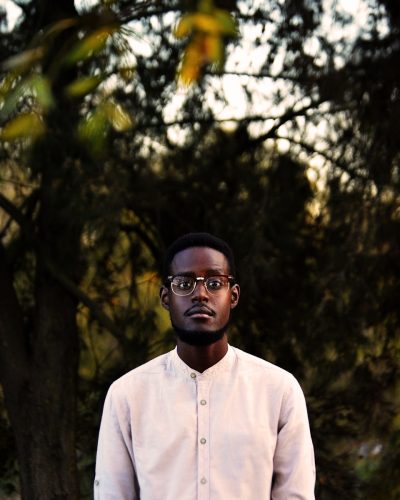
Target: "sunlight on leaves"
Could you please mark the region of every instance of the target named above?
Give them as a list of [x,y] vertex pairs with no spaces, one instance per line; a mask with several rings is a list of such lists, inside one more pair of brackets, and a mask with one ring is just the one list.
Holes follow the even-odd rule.
[[78,127],[78,136],[81,141],[85,143],[91,153],[97,155],[102,153],[106,145],[107,134],[111,126],[116,132],[124,132],[132,128],[133,122],[126,110],[120,105],[112,101],[104,101],[96,109],[82,120]]
[[79,42],[75,45],[66,58],[66,62],[69,64],[73,64],[92,56],[102,50],[105,46],[110,35],[116,31],[116,26],[107,26],[99,29],[91,33],[85,37]]
[[124,66],[119,68],[119,75],[122,79],[128,83],[129,82],[133,79],[135,72],[136,68],[132,67]]
[[105,135],[107,131],[107,125],[108,125],[106,113],[103,105],[99,105],[96,109],[81,121],[78,126],[78,137],[88,148],[94,155],[101,153],[105,146]]
[[107,118],[110,124],[115,130],[119,132],[123,132],[128,130],[132,128],[133,123],[128,113],[124,110],[122,106],[113,102],[106,102],[105,105],[105,110]]
[[17,139],[30,137],[34,139],[42,135],[45,131],[45,127],[39,116],[33,112],[25,113],[18,116],[6,124],[0,133],[0,138],[5,141],[12,141]]
[[0,103],[2,103],[0,110],[0,114],[2,117],[6,116],[15,110],[21,98],[25,96],[32,96],[36,98],[37,107],[43,111],[46,111],[54,105],[54,100],[48,79],[39,73],[36,73],[20,81],[12,89],[12,86],[15,82],[15,78],[7,83],[4,93],[0,90]]
[[182,57],[181,63],[178,69],[178,81],[185,85],[190,85],[199,79],[203,68],[209,63],[218,71],[222,70],[225,62],[225,48],[226,38],[237,36],[237,29],[235,20],[227,11],[214,7],[212,0],[204,0],[199,3],[197,12],[183,15],[173,32],[178,39],[189,37],[188,43]]
[[39,74],[35,74],[26,82],[25,86],[36,96],[37,102],[42,109],[46,111],[51,108],[54,104],[54,100],[48,78],[45,77]]
[[100,83],[104,80],[105,76],[103,75],[97,75],[88,77],[87,76],[80,78],[74,81],[65,88],[65,93],[71,97],[79,97],[84,96],[96,89]]
[[76,18],[65,18],[53,24],[45,31],[45,35],[47,36],[51,36],[57,34],[62,31],[78,24],[78,19]]

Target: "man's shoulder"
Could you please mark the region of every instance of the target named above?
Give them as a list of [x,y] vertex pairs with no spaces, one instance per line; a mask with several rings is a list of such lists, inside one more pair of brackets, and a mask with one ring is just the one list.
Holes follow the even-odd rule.
[[237,348],[234,349],[236,353],[239,371],[245,380],[251,380],[256,387],[266,387],[275,394],[281,394],[286,398],[293,399],[304,399],[303,391],[296,377],[288,371],[272,363],[254,355],[248,353]]
[[160,355],[137,367],[131,370],[114,381],[112,385],[114,389],[138,381],[151,375],[155,375],[160,374],[165,372],[168,361],[171,351],[164,354]]
[[278,379],[293,380],[294,376],[286,370],[264,359],[254,355],[246,352],[236,347],[233,347],[239,364],[240,364],[242,369],[247,370],[257,371],[264,374],[270,378],[272,377]]

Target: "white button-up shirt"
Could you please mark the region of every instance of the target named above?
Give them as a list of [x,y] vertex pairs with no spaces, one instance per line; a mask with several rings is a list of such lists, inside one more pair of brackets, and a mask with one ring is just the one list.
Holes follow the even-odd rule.
[[180,359],[175,349],[131,371],[112,384],[105,402],[98,444],[94,493],[95,500],[289,500],[314,500],[315,471],[313,447],[311,439],[304,396],[298,383],[292,375],[270,363],[229,346],[228,352],[219,362],[202,373],[193,370]]

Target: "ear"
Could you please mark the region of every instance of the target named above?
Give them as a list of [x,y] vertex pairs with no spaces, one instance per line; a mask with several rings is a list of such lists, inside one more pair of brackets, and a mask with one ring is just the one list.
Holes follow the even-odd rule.
[[237,305],[239,300],[240,292],[240,286],[237,284],[236,284],[232,286],[231,291],[231,309],[235,308]]
[[162,286],[159,293],[161,305],[167,310],[169,310],[169,292],[167,287],[163,286]]

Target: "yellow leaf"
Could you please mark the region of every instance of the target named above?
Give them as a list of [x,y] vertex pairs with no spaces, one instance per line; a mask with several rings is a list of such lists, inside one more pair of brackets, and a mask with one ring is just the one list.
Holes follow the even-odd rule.
[[105,106],[106,115],[110,123],[115,130],[119,132],[123,132],[128,130],[133,126],[132,121],[128,113],[119,105],[112,102],[108,102]]
[[50,27],[45,32],[45,36],[56,34],[59,32],[69,28],[77,24],[78,22],[78,18],[66,18],[61,20],[50,25]]
[[188,46],[184,54],[182,62],[180,68],[178,72],[178,76],[179,82],[185,85],[189,85],[194,82],[198,80],[203,59],[202,54],[200,50],[200,44],[193,40]]
[[198,31],[202,31],[209,34],[213,34],[217,35],[221,32],[221,28],[214,16],[207,14],[199,13],[193,14],[193,25]]
[[65,90],[66,94],[72,97],[78,97],[83,96],[89,93],[95,89],[104,79],[104,75],[94,75],[96,76],[83,77],[76,80],[67,86]]
[[32,113],[25,113],[18,116],[11,121],[6,124],[1,132],[0,136],[2,140],[9,141],[17,139],[24,137],[28,137],[35,138],[43,134],[45,130],[45,126],[37,114],[30,112]]
[[180,83],[187,86],[193,83],[198,80],[200,71],[200,66],[197,66],[183,63],[178,74],[178,78]]
[[41,59],[44,53],[43,47],[37,47],[39,48],[30,49],[15,55],[9,58],[2,63],[2,70],[20,69],[26,66],[30,66],[34,63]]
[[81,41],[76,44],[66,58],[66,63],[72,64],[87,58],[100,51],[105,45],[109,36],[117,29],[114,25],[110,27],[104,27],[99,29],[85,37]]
[[174,33],[177,38],[182,38],[188,35],[192,29],[193,27],[193,15],[189,14],[186,14],[181,18],[176,27]]
[[129,82],[133,79],[135,68],[129,67],[123,67],[119,68],[119,74],[124,81]]
[[1,82],[0,85],[0,98],[3,99],[11,90],[13,86],[16,81],[16,77],[12,73],[8,73]]
[[207,60],[217,65],[221,64],[223,57],[223,44],[220,37],[214,36],[207,36],[204,41],[205,51],[205,55],[207,58]]

